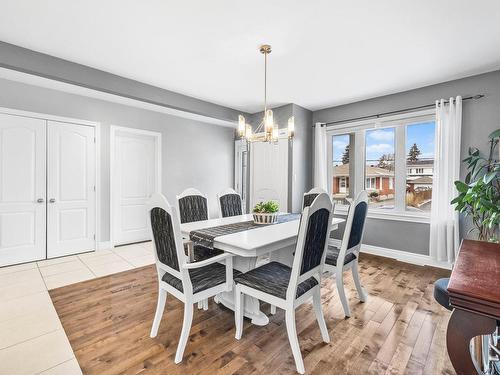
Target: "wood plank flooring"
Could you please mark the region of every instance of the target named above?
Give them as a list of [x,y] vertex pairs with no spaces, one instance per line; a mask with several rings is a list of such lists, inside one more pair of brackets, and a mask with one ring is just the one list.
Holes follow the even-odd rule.
[[[166,308],[157,339],[148,338],[156,305],[157,289],[156,271],[153,265],[52,290],[50,294],[73,349],[84,374],[294,374],[295,366],[287,338],[283,310],[270,317],[270,324],[264,327],[254,326],[246,320],[241,341],[234,340],[234,320],[232,311],[210,301],[208,312],[195,309],[192,329],[182,364],[174,365],[174,357],[182,322],[183,304],[172,296],[167,297]],[[449,276],[449,271],[411,265],[388,259],[363,254],[360,261],[362,282],[369,295],[367,303],[359,303],[351,277],[347,277],[347,292],[352,310],[352,317],[345,320],[332,277],[323,279],[322,296],[324,312],[331,339],[330,345],[322,342],[311,304],[304,304],[296,311],[297,331],[307,374],[454,374],[446,350],[445,335],[449,313],[433,301],[433,283],[437,278]],[[270,307],[264,304],[261,309],[267,313]]]

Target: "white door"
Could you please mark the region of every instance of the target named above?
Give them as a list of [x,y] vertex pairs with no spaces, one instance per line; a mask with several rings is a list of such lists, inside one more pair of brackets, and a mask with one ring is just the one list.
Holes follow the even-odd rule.
[[45,258],[46,252],[45,246],[46,236],[46,206],[45,202],[46,190],[46,170],[45,165],[46,159],[45,120],[11,115],[0,114],[0,266],[37,260]]
[[48,121],[47,186],[47,257],[49,258],[96,250],[95,234],[96,230],[96,199],[95,184],[96,174],[95,127]]
[[161,137],[159,133],[149,132],[132,129],[115,128],[111,131],[112,136],[113,152],[111,167],[112,181],[111,191],[112,201],[113,244],[118,245],[142,241],[150,240],[149,229],[147,225],[147,203],[151,195],[160,190],[160,147]]
[[251,143],[250,161],[250,211],[257,202],[272,200],[278,202],[280,211],[285,212],[288,210],[288,150],[289,144],[287,138],[280,138],[276,144],[261,142]]

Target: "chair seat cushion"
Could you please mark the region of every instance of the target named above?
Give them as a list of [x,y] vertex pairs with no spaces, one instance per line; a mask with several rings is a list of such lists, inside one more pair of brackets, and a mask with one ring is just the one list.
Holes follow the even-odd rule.
[[[191,269],[188,270],[193,288],[193,293],[197,293],[224,283],[226,282],[226,268],[224,264],[218,263],[214,263],[203,267]],[[161,279],[183,293],[182,281],[176,277],[166,272]],[[240,275],[240,271],[233,269],[233,277]]]
[[[286,294],[291,275],[291,268],[283,264],[276,262],[271,262],[266,264],[235,277],[235,282],[283,299],[286,299]],[[296,299],[318,284],[318,282],[314,277],[311,277],[299,284],[297,288]]]
[[449,302],[449,297],[448,288],[449,278],[442,278],[437,280],[434,284],[434,299],[442,306],[451,311],[452,309]]
[[[329,265],[336,266],[337,264],[337,260],[339,255],[340,249],[331,245],[329,245],[327,251],[327,253],[325,263]],[[344,260],[344,265],[345,265],[351,262],[356,259],[356,256],[352,253],[347,253]]]

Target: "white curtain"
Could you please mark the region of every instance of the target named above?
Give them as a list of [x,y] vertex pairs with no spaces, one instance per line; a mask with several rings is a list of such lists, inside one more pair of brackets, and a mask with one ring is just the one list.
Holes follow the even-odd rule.
[[314,187],[321,188],[328,192],[327,169],[327,143],[326,126],[320,123],[316,123],[315,127],[314,140],[314,177],[313,179]]
[[453,182],[459,179],[460,165],[460,148],[462,117],[462,98],[458,96],[454,98],[450,98],[447,104],[444,99],[436,101],[436,126],[434,171],[430,231],[430,255],[432,259],[439,261],[454,262],[459,246],[459,214],[450,203],[457,193]]

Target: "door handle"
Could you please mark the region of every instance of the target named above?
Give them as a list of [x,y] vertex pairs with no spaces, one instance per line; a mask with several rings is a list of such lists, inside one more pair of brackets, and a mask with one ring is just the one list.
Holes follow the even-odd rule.
[[37,203],[44,203],[44,199],[42,198],[38,198],[37,201]]
[[49,201],[49,203],[54,203],[57,201],[53,198],[52,197]]

